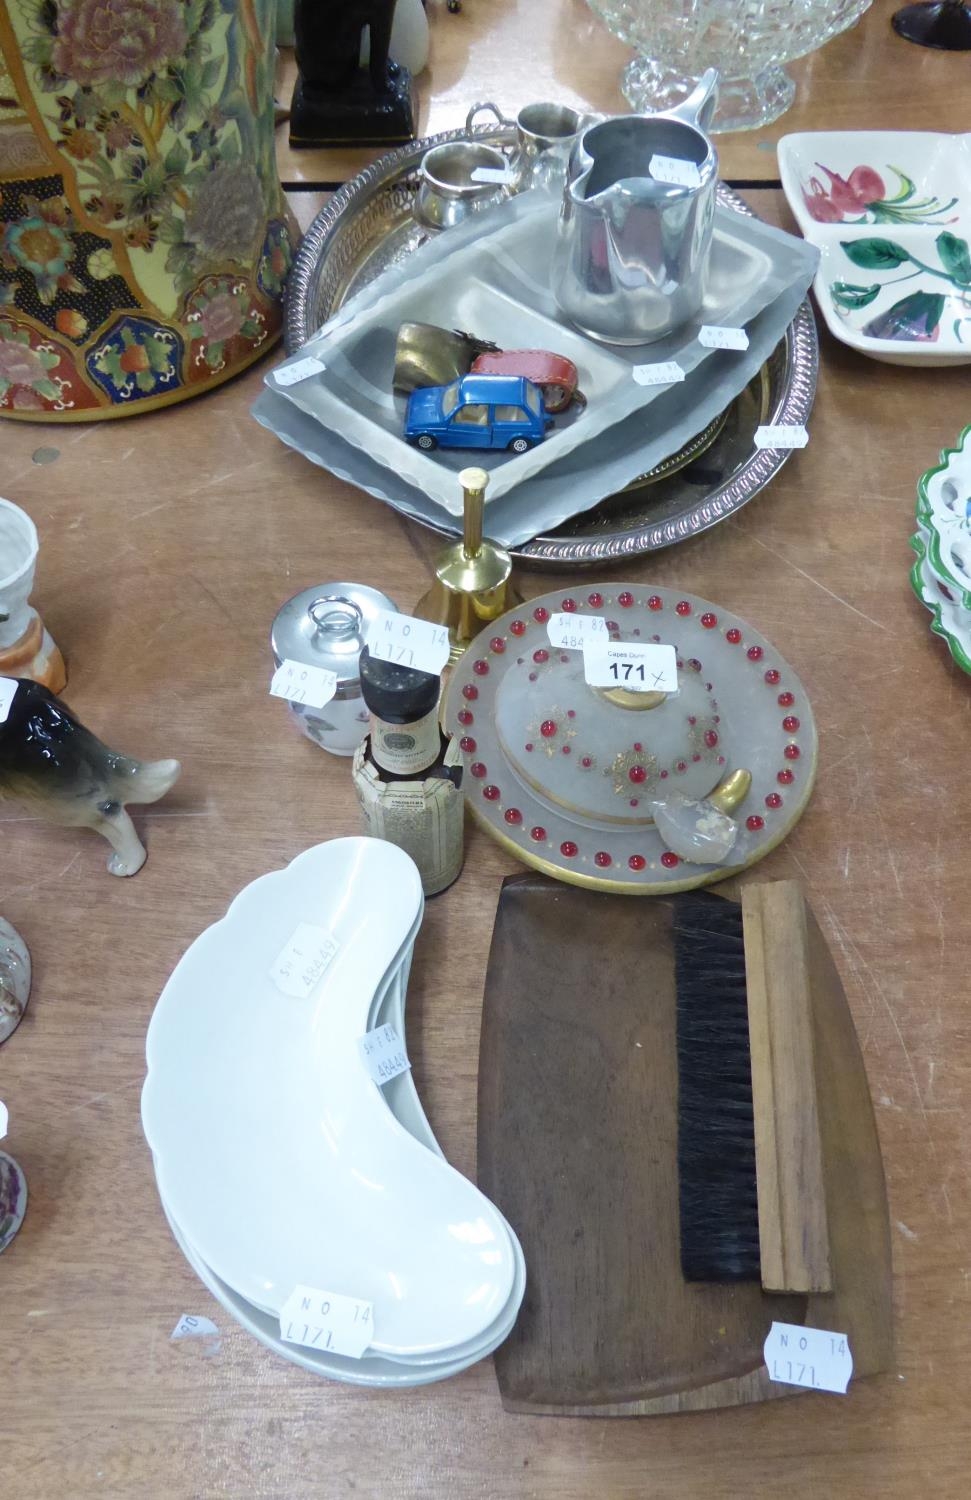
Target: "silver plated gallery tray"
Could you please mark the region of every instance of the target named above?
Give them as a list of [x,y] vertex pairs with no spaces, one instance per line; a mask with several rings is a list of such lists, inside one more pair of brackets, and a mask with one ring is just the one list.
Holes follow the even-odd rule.
[[[785,451],[754,448],[754,430],[762,423],[805,424],[813,405],[818,365],[818,340],[809,302],[804,301],[772,356],[729,409],[716,439],[692,454],[693,442],[634,485],[565,522],[555,531],[511,550],[531,565],[561,567],[632,558],[697,535],[739,509],[769,483],[790,455]],[[512,127],[490,126],[427,137],[387,154],[336,192],[307,231],[288,282],[285,348],[293,355],[348,299],[387,269],[408,257],[426,237],[412,215],[421,158],[435,144],[472,137],[504,149],[513,146],[516,133]],[[737,194],[720,184],[719,202],[743,214],[753,213]]]

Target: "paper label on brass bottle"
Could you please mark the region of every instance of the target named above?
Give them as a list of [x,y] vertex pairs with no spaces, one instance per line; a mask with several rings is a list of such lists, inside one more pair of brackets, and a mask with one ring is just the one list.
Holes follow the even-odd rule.
[[12,678],[0,677],[0,725],[7,720],[18,686],[18,681]]
[[[353,777],[367,834],[396,844],[412,858],[419,870],[425,895],[433,895],[453,883],[461,870],[464,852],[464,795],[451,780],[436,776],[419,781],[383,783],[375,766],[367,757],[368,740],[354,754]],[[453,741],[446,750],[444,764],[446,768],[459,767],[462,762],[462,752]]]
[[847,1336],[842,1333],[774,1321],[764,1344],[764,1360],[771,1380],[810,1389],[845,1394],[853,1369],[853,1360]]
[[371,714],[371,741],[373,757],[383,769],[392,773],[404,775],[418,774],[430,767],[438,759],[441,743],[437,706],[432,712],[420,719],[407,724],[391,724]]

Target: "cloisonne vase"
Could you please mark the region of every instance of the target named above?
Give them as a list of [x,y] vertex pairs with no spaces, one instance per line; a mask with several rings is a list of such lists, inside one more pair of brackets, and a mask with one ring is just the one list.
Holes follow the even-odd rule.
[[295,235],[275,169],[273,111],[274,0],[0,0],[0,415],[30,420],[88,420],[153,409],[210,388],[243,369],[271,345],[282,326],[282,294]]

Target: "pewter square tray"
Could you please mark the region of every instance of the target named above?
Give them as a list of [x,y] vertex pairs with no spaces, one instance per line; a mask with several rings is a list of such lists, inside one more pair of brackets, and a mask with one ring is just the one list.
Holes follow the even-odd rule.
[[[726,410],[705,415],[692,439],[634,485],[617,484],[618,492],[552,530],[548,529],[511,549],[524,561],[556,567],[638,556],[703,531],[743,505],[770,481],[789,454],[754,448],[754,428],[764,422],[805,423],[812,406],[818,360],[816,332],[808,301],[801,301],[779,346],[766,350],[762,367]],[[287,349],[291,354],[299,350],[346,301],[389,268],[406,260],[427,238],[412,216],[421,158],[431,146],[471,136],[509,150],[515,142],[513,129],[488,126],[471,132],[456,131],[418,141],[385,156],[336,193],[309,229],[290,278],[287,309]],[[310,421],[269,390],[257,404],[257,417],[317,463],[322,463],[356,483],[363,483],[349,449],[335,436],[332,443],[347,464],[317,454]],[[366,486],[423,524],[444,531],[457,529],[439,508],[401,500],[374,485]],[[751,212],[736,195],[720,185],[719,203],[745,215]],[[552,464],[543,478],[556,483],[560,464]]]
[[[468,450],[424,452],[405,441],[402,430],[407,398],[391,392],[396,329],[404,322],[428,322],[467,329],[501,347],[550,348],[574,361],[587,402],[558,418],[544,440],[520,455],[495,450],[478,453],[477,460],[490,474],[486,512],[549,467],[584,448],[626,417],[659,401],[672,382],[648,384],[634,377],[673,363],[688,377],[705,362],[720,366],[731,396],[744,383],[751,360],[738,352],[719,355],[698,341],[700,323],[743,329],[770,305],[777,306],[777,337],[790,320],[784,293],[803,297],[815,271],[816,252],[795,238],[721,206],[716,209],[706,295],[698,318],[651,345],[628,347],[599,343],[578,332],[558,309],[549,282],[549,247],[556,230],[560,198],[538,189],[517,196],[439,235],[346,304],[293,359],[302,369],[309,354],[321,363],[319,372],[292,384],[286,364],[266,376],[266,383],[457,518],[463,511],[457,473],[468,461]],[[558,520],[563,520],[609,492],[593,466],[572,484],[560,484]],[[653,429],[657,459],[669,457],[665,426],[647,419],[644,430]],[[625,484],[645,470],[636,450],[628,451]],[[509,532],[504,541],[529,539]]]

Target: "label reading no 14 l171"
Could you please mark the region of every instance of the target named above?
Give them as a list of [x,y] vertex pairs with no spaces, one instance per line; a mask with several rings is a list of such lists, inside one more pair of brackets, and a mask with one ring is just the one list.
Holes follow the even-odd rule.
[[449,659],[450,645],[447,627],[440,626],[393,611],[378,611],[368,630],[367,645],[371,657],[439,676]]
[[584,675],[588,684],[598,687],[621,687],[636,691],[676,692],[678,687],[677,668],[677,653],[672,645],[613,641],[606,637],[594,637],[584,643]]
[[276,670],[271,681],[270,694],[296,704],[320,710],[334,698],[337,688],[337,674],[325,668],[309,665],[290,659],[285,659]]
[[298,1285],[286,1300],[280,1312],[280,1330],[283,1341],[359,1359],[374,1339],[373,1304],[355,1298]]

